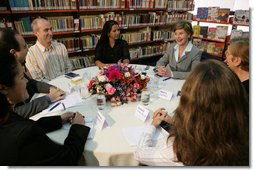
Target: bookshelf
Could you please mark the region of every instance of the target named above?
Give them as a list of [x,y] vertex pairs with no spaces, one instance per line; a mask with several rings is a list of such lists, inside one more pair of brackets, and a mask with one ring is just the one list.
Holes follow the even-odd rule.
[[[249,27],[249,10],[242,10],[230,11],[230,9],[215,7],[199,7],[197,14],[193,16],[193,23],[196,23],[196,25],[193,25],[194,34],[193,39],[193,43],[205,52],[211,55],[216,57],[225,58],[225,51],[230,42],[231,38],[242,37],[248,37],[249,33],[243,32],[240,30],[238,30],[238,26],[245,27]],[[200,27],[201,23],[207,23],[208,25]]]
[[[194,5],[194,0],[103,0],[99,1],[89,0],[59,0],[55,1],[49,0],[4,0],[6,9],[3,13],[0,12],[1,21],[10,21],[14,29],[18,30],[26,39],[27,43],[31,45],[35,43],[36,37],[32,35],[31,24],[32,19],[41,16],[48,18],[53,28],[54,39],[63,43],[67,48],[69,56],[73,63],[75,69],[89,66],[94,64],[93,59],[96,44],[101,33],[103,25],[106,21],[111,19],[115,20],[119,23],[121,31],[121,36],[129,43],[129,47],[131,54],[131,63],[142,62],[142,60],[153,59],[157,60],[163,53],[167,44],[173,41],[172,35],[173,35],[172,29],[175,23],[180,20],[187,20],[191,22],[193,15],[188,11],[193,11]],[[6,20],[5,12],[10,16]]]

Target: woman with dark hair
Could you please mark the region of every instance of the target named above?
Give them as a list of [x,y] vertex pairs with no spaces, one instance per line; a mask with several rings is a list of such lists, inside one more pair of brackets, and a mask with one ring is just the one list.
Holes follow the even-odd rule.
[[95,62],[96,66],[101,67],[105,66],[107,64],[113,63],[117,63],[120,59],[122,63],[129,63],[130,61],[130,55],[128,47],[128,43],[124,40],[120,39],[120,30],[119,26],[117,22],[113,20],[108,20],[110,21],[106,21],[103,27],[102,33],[100,38],[96,46],[95,58]]
[[[83,153],[84,147],[90,128],[85,126],[84,125],[84,117],[79,113],[66,112],[60,116],[45,117],[40,119],[37,121],[26,119],[18,115],[14,111],[15,104],[26,100],[29,96],[26,88],[27,80],[24,76],[23,69],[21,65],[9,51],[9,47],[0,43],[0,112],[0,165],[17,166],[30,166],[35,165],[39,166],[46,165],[53,165],[57,166],[68,165],[77,165]],[[50,140],[46,133],[61,128],[62,124],[70,121],[72,125],[66,139],[65,140],[64,145],[60,145]]]
[[235,72],[243,84],[248,94],[249,94],[249,39],[245,38],[240,38],[242,39],[233,39],[228,48],[226,52],[226,59],[225,61],[228,66]]
[[[26,78],[28,80],[27,85],[26,87],[29,94],[29,98],[28,98],[24,101],[15,105],[14,110],[16,113],[25,118],[28,118],[36,114],[49,107],[50,104],[60,100],[64,99],[65,95],[64,91],[54,86],[44,82],[35,80],[31,78],[31,76],[25,65],[26,61],[26,57],[28,50],[27,45],[23,37],[14,30],[7,28],[0,28],[0,42],[2,45],[5,44],[11,54],[13,54],[18,61],[23,66],[25,79]],[[43,96],[42,96],[35,99],[31,101],[31,99],[35,93],[43,93],[47,95]]]
[[248,119],[249,109],[247,95],[243,86],[236,74],[229,69],[225,64],[219,61],[208,60],[197,65],[187,78],[181,90],[180,102],[175,112],[171,122],[171,129],[169,132],[169,137],[159,145],[153,145],[152,140],[153,135],[156,129],[164,121],[169,122],[169,117],[165,111],[161,109],[155,111],[151,125],[147,125],[139,142],[135,155],[136,159],[142,163],[148,165],[171,166],[180,166],[184,165],[189,166],[249,166],[249,128]]
[[156,62],[157,70],[156,74],[157,74],[164,77],[170,77],[182,79],[186,78],[186,77],[190,72],[200,61],[202,52],[195,46],[191,43],[193,32],[192,27],[191,23],[190,23],[186,21],[180,21],[174,25],[174,33],[175,43],[172,43],[167,50],[163,57],[162,57]]

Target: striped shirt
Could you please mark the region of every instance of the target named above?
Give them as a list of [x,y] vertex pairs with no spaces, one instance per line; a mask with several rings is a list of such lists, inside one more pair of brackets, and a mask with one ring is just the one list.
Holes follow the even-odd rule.
[[175,154],[173,150],[173,142],[174,138],[170,138],[168,142],[167,141],[167,137],[165,137],[162,141],[158,142],[155,144],[152,138],[155,133],[156,129],[156,127],[152,125],[147,125],[144,130],[142,135],[141,135],[137,149],[134,154],[135,157],[140,163],[145,164],[151,166],[183,166],[183,162],[177,162],[177,159]]
[[41,81],[49,81],[59,76],[69,72],[72,70],[72,66],[70,61],[68,57],[68,53],[66,47],[61,43],[56,42],[52,41],[50,48],[46,48],[37,41],[36,44],[30,47],[26,58],[26,65],[31,74],[34,79]]

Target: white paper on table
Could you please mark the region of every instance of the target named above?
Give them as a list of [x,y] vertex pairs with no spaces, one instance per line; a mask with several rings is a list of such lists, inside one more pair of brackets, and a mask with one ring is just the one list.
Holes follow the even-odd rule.
[[[84,125],[90,128],[90,133],[89,131],[88,139],[93,139],[94,135],[94,123],[92,118],[90,117],[85,117],[85,124]],[[71,126],[72,125],[68,123],[64,123],[66,124],[63,124],[63,128],[66,130],[69,130]]]
[[[43,110],[42,113],[47,113],[51,112],[62,111],[70,107],[76,106],[82,102],[82,100],[80,96],[77,92],[74,92],[68,95],[66,95],[65,99],[64,99],[60,101],[50,105],[47,109]],[[57,107],[50,111],[50,110],[55,104],[59,103],[59,102],[63,103],[57,106]],[[63,106],[62,104],[64,104],[64,108]]]
[[[133,146],[137,146],[140,138],[143,132],[145,126],[143,125],[144,126],[133,127],[123,128],[123,132],[124,136],[128,142],[129,144],[129,145]],[[156,140],[155,141],[163,138],[164,136],[160,131],[159,129],[156,129],[155,133],[152,139],[152,140]]]

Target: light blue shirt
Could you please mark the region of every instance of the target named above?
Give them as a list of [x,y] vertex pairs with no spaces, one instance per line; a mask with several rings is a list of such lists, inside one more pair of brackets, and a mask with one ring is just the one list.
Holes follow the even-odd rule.
[[[192,41],[189,41],[187,46],[182,54],[182,56],[181,57],[185,55],[185,52],[190,52],[193,46],[194,45],[190,42]],[[179,50],[179,46],[177,43],[174,47],[175,53],[175,59],[177,63],[178,61]]]

